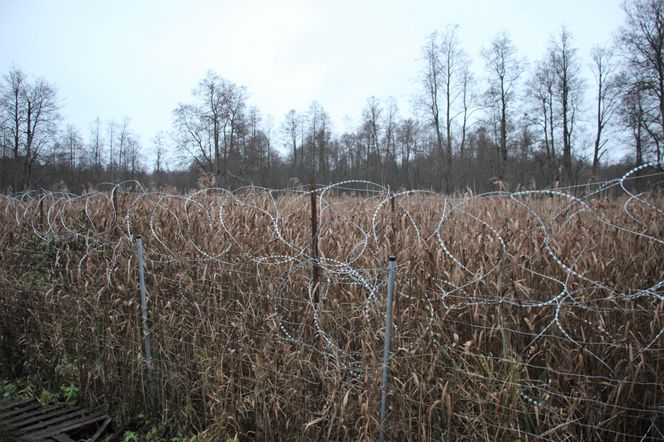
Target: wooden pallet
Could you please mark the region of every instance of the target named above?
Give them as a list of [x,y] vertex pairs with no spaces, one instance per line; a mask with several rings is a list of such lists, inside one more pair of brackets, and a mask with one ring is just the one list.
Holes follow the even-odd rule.
[[[34,398],[7,403],[0,403],[0,420],[5,427],[21,441],[75,442],[82,440],[93,442],[98,441],[111,423],[111,418],[104,412],[63,403],[57,403],[43,406]],[[76,436],[81,434],[91,435],[81,439]]]

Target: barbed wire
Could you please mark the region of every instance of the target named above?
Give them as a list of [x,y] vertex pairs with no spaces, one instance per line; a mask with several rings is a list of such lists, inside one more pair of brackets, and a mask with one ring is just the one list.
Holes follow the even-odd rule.
[[[448,196],[425,190],[392,191],[389,187],[363,180],[349,180],[312,189],[208,188],[182,195],[147,189],[135,180],[111,185],[110,191],[96,191],[81,195],[43,190],[0,196],[5,229],[31,235],[52,246],[51,273],[66,264],[77,275],[100,274],[110,297],[136,285],[132,267],[135,236],[141,234],[145,247],[149,294],[154,307],[152,328],[166,347],[185,336],[184,330],[168,331],[170,316],[159,311],[166,306],[185,324],[194,324],[206,315],[195,293],[218,293],[223,300],[217,307],[238,318],[248,302],[265,303],[262,320],[274,322],[278,337],[301,351],[321,356],[326,365],[344,371],[343,389],[366,381],[374,369],[358,340],[381,334],[384,326],[385,263],[391,253],[398,257],[394,362],[417,355],[426,362],[426,350],[434,348],[458,358],[497,358],[496,365],[517,364],[519,375],[503,384],[517,390],[527,407],[552,410],[568,399],[588,400],[623,412],[642,411],[656,417],[646,434],[662,434],[664,417],[661,399],[641,408],[574,396],[552,382],[564,384],[568,378],[583,378],[590,386],[602,381],[614,389],[626,381],[634,387],[664,389],[661,372],[646,380],[625,375],[627,367],[645,359],[657,367],[664,359],[664,320],[660,314],[664,306],[664,205],[661,164],[650,163],[633,169],[616,180],[541,190],[499,191],[476,195]],[[552,345],[587,359],[585,372],[573,372],[567,364],[546,361]],[[432,365],[482,379],[488,376],[433,361]],[[193,346],[194,351],[211,351],[209,335]],[[318,248],[314,251],[308,222],[316,222]],[[316,198],[316,213],[310,213],[310,198]],[[502,354],[491,347],[502,341]],[[320,277],[313,278],[312,267],[320,269]]]

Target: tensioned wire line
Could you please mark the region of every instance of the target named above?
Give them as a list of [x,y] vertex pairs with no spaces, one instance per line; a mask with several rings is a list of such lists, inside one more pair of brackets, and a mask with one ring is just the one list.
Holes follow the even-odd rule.
[[[537,317],[535,328],[516,346],[522,355],[536,354],[538,347],[553,339],[567,344],[602,366],[604,372],[577,375],[587,380],[603,379],[620,380],[607,361],[607,350],[627,352],[631,348],[648,355],[661,352],[664,323],[658,315],[664,296],[664,281],[656,262],[650,264],[651,280],[624,286],[604,275],[591,274],[588,263],[596,259],[610,260],[609,256],[597,256],[599,229],[609,229],[619,240],[640,242],[639,249],[662,257],[664,241],[656,226],[664,220],[663,204],[656,193],[632,192],[625,184],[663,175],[659,173],[637,176],[646,166],[631,170],[619,179],[575,186],[452,197],[416,190],[394,193],[379,184],[358,180],[321,186],[314,194],[318,202],[319,244],[324,244],[319,257],[312,253],[307,225],[293,225],[294,220],[308,221],[308,201],[314,191],[247,188],[236,190],[204,189],[185,196],[150,191],[135,183],[113,184],[111,192],[94,192],[83,196],[43,191],[0,197],[0,217],[19,233],[31,234],[50,245],[51,262],[46,270],[52,276],[74,268],[80,278],[103,289],[107,298],[133,296],[136,282],[127,278],[134,263],[134,236],[140,232],[144,237],[148,293],[160,305],[168,301],[190,321],[214,307],[229,314],[242,314],[241,306],[227,303],[235,297],[269,301],[258,311],[276,324],[275,335],[306,352],[324,355],[357,378],[370,369],[353,339],[360,333],[381,333],[385,302],[385,270],[382,264],[388,252],[389,234],[408,235],[413,245],[404,247],[397,271],[399,312],[410,315],[407,321],[396,318],[395,337],[400,352],[424,355],[421,344],[435,342],[439,323],[465,325],[474,330],[493,329],[484,319],[461,315],[478,310],[488,313],[494,308]],[[504,271],[534,282],[531,296],[523,297],[495,285]],[[626,198],[620,212],[625,217],[611,216],[595,206],[595,200],[619,189]],[[577,250],[562,250],[558,236],[586,220],[591,222]],[[609,318],[617,315],[649,321],[649,333],[631,336]],[[488,251],[482,266],[464,251],[455,238],[474,238]],[[524,373],[524,380],[517,385],[533,407],[544,406],[544,397],[531,398],[530,390],[537,391],[538,384]],[[524,260],[515,260],[518,234],[536,239]],[[505,209],[524,215],[514,233],[497,214]],[[216,295],[224,305],[203,304],[199,313],[192,298],[197,294]],[[433,254],[445,267],[424,269],[421,251]],[[523,365],[547,371],[552,377],[569,371],[525,361]],[[516,323],[501,329],[511,336],[526,333]],[[353,191],[369,197],[354,196],[351,204],[335,193]],[[422,278],[430,279],[429,287],[409,289],[409,284]],[[315,285],[308,270],[315,264],[323,274]],[[29,281],[25,282],[19,293],[31,293]],[[419,212],[424,207],[433,214],[427,218]],[[635,379],[628,380],[631,385],[647,385]],[[162,314],[155,314],[157,328]],[[589,188],[586,195],[575,192]]]

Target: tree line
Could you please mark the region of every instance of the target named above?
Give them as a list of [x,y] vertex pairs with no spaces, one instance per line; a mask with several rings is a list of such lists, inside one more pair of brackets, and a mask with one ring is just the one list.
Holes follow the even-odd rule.
[[[102,123],[98,118],[92,122],[85,137],[73,125],[63,125],[56,88],[43,78],[32,79],[15,66],[4,76],[0,92],[0,114],[2,150],[0,160],[0,189],[10,192],[36,187],[59,187],[78,192],[104,181],[111,182],[135,179],[156,186],[174,186],[182,191],[203,184],[234,188],[250,184],[272,187],[293,186],[313,179],[321,183],[363,178],[396,188],[427,188],[448,192],[469,188],[476,193],[501,187],[573,185],[612,176],[624,169],[653,161],[661,164],[664,135],[664,3],[660,0],[631,0],[623,2],[624,21],[610,44],[594,47],[587,58],[580,55],[570,31],[564,27],[552,37],[541,58],[530,63],[522,57],[507,31],[498,33],[479,53],[484,70],[479,78],[471,68],[472,57],[464,50],[457,26],[449,26],[426,37],[419,59],[419,95],[408,115],[402,114],[394,98],[368,97],[356,128],[337,133],[325,108],[314,100],[306,110],[289,110],[278,124],[255,107],[249,107],[247,89],[210,71],[194,88],[190,100],[175,107],[170,131],[157,133],[147,147],[140,142],[127,119]],[[608,149],[619,144],[629,147],[628,155],[605,162]],[[179,160],[176,167],[165,158],[170,155]]]

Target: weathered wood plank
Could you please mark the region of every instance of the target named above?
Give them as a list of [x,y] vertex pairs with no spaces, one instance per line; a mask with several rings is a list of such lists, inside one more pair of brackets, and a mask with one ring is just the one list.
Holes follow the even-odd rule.
[[112,420],[109,416],[103,423],[97,430],[93,435],[93,436],[89,438],[87,442],[96,442],[110,424]]
[[11,418],[14,416],[19,415],[23,413],[34,409],[38,409],[40,406],[40,404],[36,402],[28,404],[25,404],[15,408],[6,410],[4,413],[0,414],[0,418],[4,420]]
[[77,429],[83,428],[98,422],[105,420],[108,416],[104,413],[100,412],[91,416],[87,416],[62,423],[55,427],[51,427],[35,433],[32,433],[27,437],[32,440],[40,440],[46,437],[51,437],[56,434],[65,433]]
[[[28,416],[24,419],[18,420],[18,419],[12,422],[8,422],[9,425],[16,429],[20,429],[29,425],[34,424],[41,421],[45,421],[56,417],[63,414],[74,411],[81,407],[77,407],[74,409],[64,407],[64,404],[60,404],[62,405],[55,406],[48,409],[38,410],[42,413],[32,416]],[[17,417],[21,418],[22,416]]]
[[55,435],[51,436],[52,439],[58,442],[76,442],[75,440],[68,437],[67,435],[63,434],[57,434],[59,435]]
[[9,417],[5,416],[1,416],[0,419],[7,424],[9,424],[27,419],[34,416],[43,414],[45,409],[38,407],[23,413],[18,413],[13,416]]
[[20,428],[16,433],[21,434],[31,433],[40,430],[52,427],[63,422],[65,422],[70,419],[74,419],[86,414],[88,410],[74,409],[76,410],[65,409],[65,413],[51,418],[46,420],[42,420],[34,424],[27,427]]
[[27,398],[29,399],[25,399],[13,402],[5,403],[0,404],[0,414],[3,414],[4,410],[6,410],[24,405],[32,402],[36,402],[37,401],[33,398]]
[[89,409],[62,403],[54,404],[48,407],[43,407],[36,399],[27,399],[10,403],[2,403],[0,417],[4,425],[8,427],[23,441],[76,442],[66,433],[91,427],[88,431],[94,431],[94,435],[86,439],[90,442],[96,442],[103,436],[111,422],[111,418],[105,413],[98,409]]

